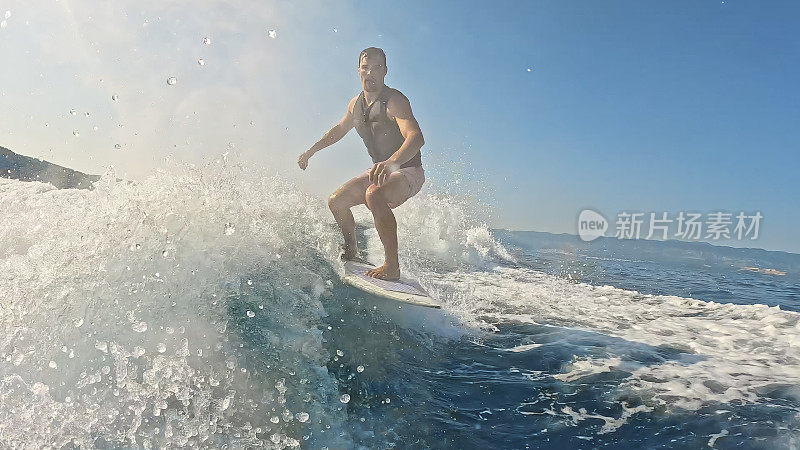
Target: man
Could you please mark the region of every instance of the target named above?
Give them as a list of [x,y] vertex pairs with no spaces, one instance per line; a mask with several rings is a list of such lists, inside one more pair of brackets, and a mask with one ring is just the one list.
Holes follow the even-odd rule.
[[354,218],[350,209],[358,204],[365,204],[373,214],[375,225],[384,247],[385,259],[383,266],[365,272],[368,276],[388,280],[398,280],[400,276],[396,220],[391,210],[419,192],[425,180],[420,150],[424,143],[423,135],[417,122],[413,115],[409,101],[401,92],[384,85],[387,68],[385,53],[380,48],[370,47],[360,52],[358,69],[363,91],[350,100],[345,116],[307,151],[299,156],[298,166],[305,171],[310,157],[317,152],[339,141],[354,127],[362,138],[375,165],[358,176],[348,181],[329,197],[328,205],[341,229],[344,239],[342,258],[346,260],[359,260]]

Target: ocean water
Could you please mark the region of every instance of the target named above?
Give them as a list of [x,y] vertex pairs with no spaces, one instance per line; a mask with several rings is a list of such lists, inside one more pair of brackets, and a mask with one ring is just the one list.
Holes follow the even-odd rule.
[[[446,305],[441,311],[399,305],[369,296],[339,282],[338,232],[323,199],[307,197],[285,180],[222,160],[202,166],[171,167],[138,182],[119,181],[113,172],[105,173],[93,190],[58,190],[47,184],[0,179],[0,423],[0,447],[5,448],[442,448],[474,449],[499,448],[795,448],[800,446],[800,315],[800,285],[795,271],[782,276],[748,270],[743,267],[785,269],[755,253],[739,259],[714,254],[714,250],[650,249],[584,245],[572,238],[489,230],[469,202],[423,192],[397,210],[403,271],[417,279]],[[382,249],[365,208],[355,210],[363,248],[377,261]]]

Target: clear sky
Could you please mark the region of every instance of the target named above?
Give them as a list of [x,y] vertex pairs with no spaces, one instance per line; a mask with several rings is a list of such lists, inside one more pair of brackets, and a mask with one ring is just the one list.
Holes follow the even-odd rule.
[[387,84],[407,94],[426,138],[423,156],[432,191],[449,189],[454,180],[493,207],[492,227],[575,233],[578,211],[590,206],[612,220],[619,211],[762,212],[761,239],[736,245],[798,251],[800,143],[796,129],[800,112],[800,41],[796,34],[800,5],[794,1],[689,0],[473,2],[145,1],[7,1],[0,6],[0,54],[4,62],[0,77],[0,146],[85,171],[100,173],[109,165],[132,178],[141,178],[169,157],[195,162],[234,149],[243,159],[279,171],[316,195],[324,195],[371,164],[356,132],[313,158],[305,174],[292,165],[298,156],[342,116],[348,100],[360,90],[355,67],[360,49],[381,46],[388,56]]

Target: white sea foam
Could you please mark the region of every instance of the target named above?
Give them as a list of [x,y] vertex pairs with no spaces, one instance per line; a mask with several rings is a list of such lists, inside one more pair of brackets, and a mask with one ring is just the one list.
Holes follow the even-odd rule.
[[[619,418],[615,418],[602,415],[588,413],[583,407],[576,411],[568,406],[563,407],[560,412],[565,415],[569,416],[573,423],[577,424],[582,421],[589,419],[599,419],[605,422],[597,434],[604,434],[614,431],[626,423],[628,418],[635,414],[642,412],[649,412],[653,409],[642,404],[632,408],[624,403],[622,404],[623,410]],[[558,412],[552,412],[553,415],[558,415]]]
[[[232,155],[199,168],[171,167],[139,182],[119,181],[112,169],[91,190],[55,190],[51,185],[0,179],[0,205],[6,213],[0,220],[0,386],[0,446],[60,446],[70,442],[86,447],[101,442],[138,446],[291,446],[298,442],[350,446],[348,434],[340,429],[345,418],[335,380],[324,367],[329,357],[317,326],[325,313],[319,300],[331,287],[331,267],[341,270],[337,252],[341,238],[323,199],[311,199],[280,178],[237,166]],[[424,195],[410,200],[398,216],[403,268],[409,274],[479,265],[493,258],[511,258],[493,238],[484,222],[440,196]],[[271,326],[258,330],[259,336],[270,343],[266,349],[247,348],[247,338],[231,327],[238,322],[265,319]],[[375,229],[367,231],[371,254],[383,256]],[[371,216],[365,207],[355,211],[360,223],[371,226]],[[249,298],[259,300],[230,315],[229,309]],[[305,417],[300,427],[292,420],[272,422],[269,417]]]
[[[620,392],[635,392],[652,405],[693,410],[715,402],[756,402],[780,387],[788,395],[800,399],[800,315],[769,306],[724,304],[671,296],[648,295],[607,286],[592,286],[525,269],[498,267],[488,272],[454,272],[430,277],[429,282],[450,293],[447,307],[463,316],[465,320],[491,327],[493,322],[504,321],[556,325],[622,339],[615,347],[620,354],[610,354],[603,358],[577,358],[556,377],[564,381],[574,381],[592,374],[616,370],[631,373],[620,386]],[[640,363],[624,354],[633,344],[641,351],[642,345],[649,346],[656,362]],[[668,350],[674,357],[659,357],[658,350]]]
[[611,358],[576,358],[572,363],[568,372],[558,374],[553,377],[563,381],[573,381],[587,376],[606,372],[610,372],[619,366],[622,361],[618,356]]
[[[327,213],[321,201],[308,198],[280,180],[219,163],[204,168],[157,173],[141,183],[118,182],[113,171],[104,175],[94,190],[57,190],[48,185],[0,179],[0,294],[0,446],[37,448],[71,443],[84,447],[106,443],[125,446],[243,447],[247,446],[292,447],[306,437],[312,442],[348,446],[349,440],[340,430],[344,415],[339,409],[337,384],[324,367],[329,357],[317,326],[324,312],[318,298],[326,285],[317,266],[333,258],[336,234],[320,214]],[[271,326],[253,332],[270,345],[250,346],[246,336],[234,329],[238,320],[258,320],[240,313],[233,320],[228,310],[250,297],[268,301],[263,310]],[[302,426],[291,419],[274,425],[266,420],[270,413],[307,418]],[[234,223],[236,233],[225,233]]]
[[[325,313],[318,298],[330,289],[330,265],[337,267],[340,236],[322,199],[310,199],[279,178],[248,171],[222,161],[197,169],[174,168],[137,183],[118,182],[113,172],[105,175],[94,191],[56,190],[47,184],[0,180],[0,205],[6,213],[0,220],[0,443],[4,446],[59,446],[69,442],[87,446],[99,440],[124,445],[180,446],[260,445],[291,446],[308,436],[311,442],[351,445],[342,423],[346,420],[336,382],[324,368],[329,357],[316,326]],[[576,423],[591,417],[605,421],[603,432],[612,432],[631,415],[656,407],[695,409],[713,402],[755,402],[778,387],[795,397],[800,379],[800,328],[797,314],[759,305],[722,304],[678,297],[647,295],[606,286],[591,286],[525,269],[491,266],[512,257],[492,236],[481,217],[439,195],[423,194],[408,201],[397,213],[403,271],[418,278],[466,323],[492,330],[494,323],[506,321],[567,327],[616,338],[637,348],[667,349],[672,356],[643,364],[628,356],[626,344],[608,345],[608,356],[578,356],[554,377],[568,383],[603,372],[628,372],[618,393],[637,393],[646,404],[641,408],[625,407],[621,417],[605,417],[584,411],[552,411]],[[231,329],[231,294],[245,297],[260,294],[259,303],[243,305],[235,320],[270,320],[273,325],[260,334],[271,345],[255,367],[244,336]],[[368,251],[375,260],[383,254],[375,229],[368,229]],[[355,209],[357,221],[370,227],[372,219],[365,207]],[[517,353],[535,350],[541,343],[527,342],[508,350]],[[269,417],[302,417],[308,420],[269,421]]]

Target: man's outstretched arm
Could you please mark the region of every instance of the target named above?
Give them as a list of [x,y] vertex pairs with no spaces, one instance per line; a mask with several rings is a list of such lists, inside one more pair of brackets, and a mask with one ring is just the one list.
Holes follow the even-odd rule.
[[351,112],[355,101],[357,97],[354,97],[350,102],[343,118],[335,125],[319,140],[308,150],[300,155],[298,162],[299,167],[305,171],[308,163],[308,159],[317,152],[341,140],[354,126],[352,114]]

